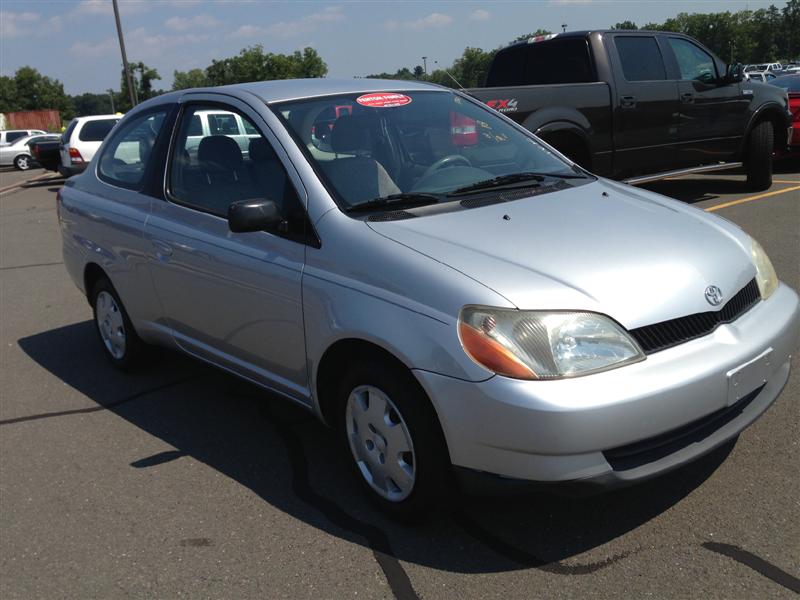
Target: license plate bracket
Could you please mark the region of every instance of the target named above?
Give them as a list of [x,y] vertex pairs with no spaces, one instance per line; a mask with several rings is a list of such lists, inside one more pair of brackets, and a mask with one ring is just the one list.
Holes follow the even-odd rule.
[[764,352],[747,362],[727,372],[728,388],[728,406],[733,405],[745,396],[749,394],[759,387],[765,384],[771,374],[771,359],[772,348],[768,348]]

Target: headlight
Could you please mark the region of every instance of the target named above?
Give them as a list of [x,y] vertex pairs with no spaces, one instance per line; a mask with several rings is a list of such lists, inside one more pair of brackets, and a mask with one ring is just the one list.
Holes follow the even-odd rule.
[[531,311],[475,306],[465,306],[459,316],[458,331],[463,348],[473,361],[495,373],[518,379],[555,379],[578,376],[619,367],[646,358],[634,340],[617,324],[609,318],[596,313]]
[[755,239],[751,238],[751,254],[754,265],[756,269],[756,279],[761,296],[765,300],[770,297],[777,287],[779,282],[777,275],[771,262],[765,251]]

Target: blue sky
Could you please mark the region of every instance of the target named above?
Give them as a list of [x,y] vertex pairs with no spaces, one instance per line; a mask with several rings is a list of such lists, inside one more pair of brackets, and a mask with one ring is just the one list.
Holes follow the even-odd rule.
[[[264,0],[118,0],[129,59],[157,68],[163,79],[156,86],[170,88],[173,71],[207,66],[212,59],[230,56],[243,47],[261,42],[267,51],[286,53],[310,45],[318,50],[329,67],[329,77],[351,77],[422,64],[422,56],[428,56],[428,68],[432,71],[434,59],[447,66],[469,45],[487,49],[501,46],[519,35],[541,28],[558,31],[565,22],[570,30],[604,28],[626,19],[641,24],[661,21],[680,12],[711,12],[781,6],[786,2],[696,0],[692,2],[636,0],[555,0],[476,2],[389,1],[287,2]],[[60,79],[68,93],[97,92],[119,85],[121,61],[110,0],[0,0],[0,73],[7,75],[22,65],[31,65],[46,75]]]

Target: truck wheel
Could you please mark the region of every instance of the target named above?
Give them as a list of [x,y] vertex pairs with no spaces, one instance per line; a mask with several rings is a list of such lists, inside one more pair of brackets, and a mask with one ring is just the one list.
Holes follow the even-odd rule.
[[138,364],[143,354],[144,344],[136,333],[125,309],[116,291],[110,281],[102,277],[95,285],[91,293],[90,298],[94,316],[95,329],[106,356],[114,366],[124,371],[128,371]]
[[444,499],[451,476],[449,454],[435,412],[425,393],[410,373],[404,368],[383,360],[368,359],[358,361],[347,370],[340,383],[338,399],[338,419],[343,445],[350,456],[354,474],[367,494],[389,515],[405,521],[419,521]]
[[774,133],[771,122],[765,121],[756,125],[751,132],[748,139],[745,165],[747,176],[747,186],[749,190],[758,191],[768,189],[772,184],[772,158]]
[[27,170],[31,167],[31,157],[25,154],[17,156],[14,160],[14,164],[15,168],[22,171]]

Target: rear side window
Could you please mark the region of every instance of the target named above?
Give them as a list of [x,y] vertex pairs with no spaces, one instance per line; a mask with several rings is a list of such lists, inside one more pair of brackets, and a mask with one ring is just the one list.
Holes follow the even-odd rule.
[[163,109],[138,116],[123,123],[120,129],[103,149],[103,153],[98,166],[98,173],[101,179],[116,186],[131,189],[138,189],[143,179],[147,165],[160,130],[168,111],[168,106]]
[[556,40],[532,43],[513,47],[499,53],[493,64],[487,79],[487,85],[492,86],[534,85],[553,84],[584,83],[596,81],[587,39]]
[[655,37],[629,36],[617,36],[614,40],[620,60],[624,77],[628,82],[666,80],[666,72],[663,59],[657,43]]
[[6,133],[6,143],[10,144],[17,140],[27,136],[28,135],[27,131],[12,131]]
[[114,126],[118,121],[118,119],[104,119],[102,120],[95,120],[86,122],[79,132],[78,137],[80,141],[91,142],[102,142]]

